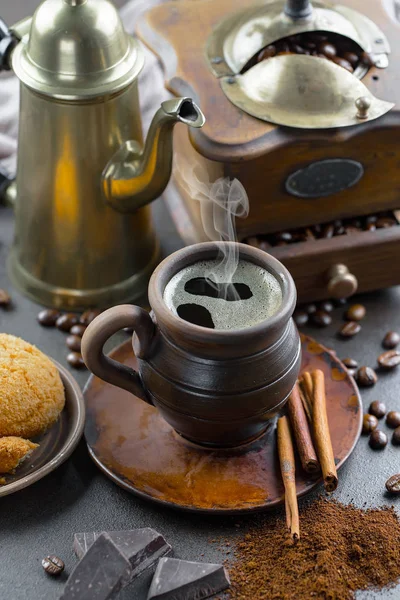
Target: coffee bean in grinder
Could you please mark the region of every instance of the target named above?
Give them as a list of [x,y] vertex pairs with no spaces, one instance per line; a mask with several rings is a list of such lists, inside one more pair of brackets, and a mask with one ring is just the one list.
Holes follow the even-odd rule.
[[171,213],[185,242],[190,243],[207,240],[200,218],[200,207],[185,179],[191,168],[202,171],[211,182],[220,176],[238,177],[249,195],[250,211],[248,218],[237,220],[238,238],[273,254],[288,267],[296,281],[300,302],[337,297],[349,297],[357,291],[366,291],[400,283],[400,270],[382,268],[382,259],[396,259],[400,246],[400,232],[397,210],[400,206],[396,183],[400,156],[398,140],[400,88],[396,74],[400,49],[400,26],[388,13],[385,1],[346,0],[344,4],[292,0],[269,2],[241,1],[239,11],[229,0],[186,2],[174,0],[149,10],[138,24],[138,34],[163,60],[169,89],[175,94],[195,95],[209,119],[202,130],[191,130],[189,139],[183,130],[175,130],[177,163],[186,168],[174,168],[175,189],[166,196]]

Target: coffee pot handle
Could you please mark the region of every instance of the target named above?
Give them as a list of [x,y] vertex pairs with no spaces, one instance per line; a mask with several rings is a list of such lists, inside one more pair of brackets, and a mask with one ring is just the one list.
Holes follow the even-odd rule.
[[106,310],[93,320],[87,328],[82,338],[81,350],[84,361],[89,370],[95,375],[107,382],[124,389],[137,396],[152,405],[152,403],[147,394],[139,374],[135,370],[120,363],[105,355],[103,351],[104,344],[112,335],[125,328],[132,328],[137,337],[135,344],[135,353],[138,358],[144,359],[148,354],[155,331],[155,326],[148,312],[136,306],[130,305],[119,305]]

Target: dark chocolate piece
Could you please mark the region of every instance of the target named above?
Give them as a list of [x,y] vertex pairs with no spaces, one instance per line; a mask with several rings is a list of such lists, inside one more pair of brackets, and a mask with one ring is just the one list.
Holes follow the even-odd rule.
[[129,583],[131,572],[131,564],[107,533],[102,533],[97,538],[74,569],[67,581],[61,600],[112,600],[117,596],[123,584]]
[[148,593],[147,600],[201,600],[224,590],[230,586],[230,580],[227,572],[222,565],[205,563],[191,562],[183,560],[170,558],[162,558],[159,562]]
[[[147,568],[153,565],[163,556],[167,554],[171,551],[171,547],[166,541],[163,536],[156,531],[150,528],[144,528],[124,531],[117,531],[107,532],[109,536],[119,549],[130,562],[132,569],[130,581],[135,578]],[[101,532],[92,532],[90,533],[76,533],[74,536],[74,550],[78,558],[82,558],[87,551],[99,536]]]

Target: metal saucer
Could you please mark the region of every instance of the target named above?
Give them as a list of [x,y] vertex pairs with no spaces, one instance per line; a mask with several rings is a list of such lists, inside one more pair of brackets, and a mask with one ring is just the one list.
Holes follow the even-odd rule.
[[[200,513],[233,514],[271,509],[283,503],[283,489],[277,457],[274,427],[269,428],[263,436],[243,446],[231,449],[208,449],[186,441],[175,433],[154,408],[127,392],[91,376],[84,391],[87,413],[85,435],[91,457],[100,469],[117,484],[135,495],[167,507]],[[361,399],[356,385],[344,366],[335,355],[310,338],[302,336],[302,369],[309,370],[319,368],[324,371],[326,379],[329,423],[337,467],[340,468],[351,454],[361,433],[362,417]],[[136,362],[130,340],[115,348],[110,355],[113,359],[136,368]],[[309,478],[298,465],[296,476],[298,496],[305,495],[321,483],[321,478]]]

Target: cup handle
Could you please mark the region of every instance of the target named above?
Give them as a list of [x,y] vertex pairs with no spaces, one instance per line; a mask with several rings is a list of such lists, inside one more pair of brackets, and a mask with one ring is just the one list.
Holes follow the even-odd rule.
[[130,305],[119,305],[111,308],[103,312],[90,323],[83,335],[81,347],[82,354],[85,364],[92,373],[107,382],[124,389],[137,396],[152,405],[152,403],[147,394],[139,374],[134,370],[106,356],[103,351],[104,344],[114,334],[126,327],[132,327],[139,343],[135,343],[135,350],[137,358],[146,359],[155,331],[155,326],[148,312],[136,306]]

